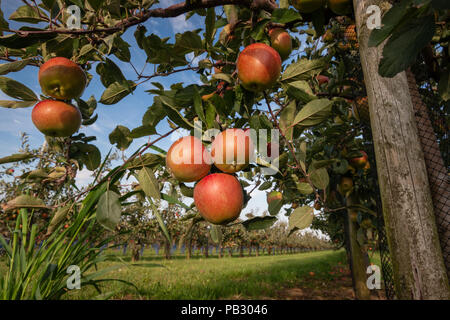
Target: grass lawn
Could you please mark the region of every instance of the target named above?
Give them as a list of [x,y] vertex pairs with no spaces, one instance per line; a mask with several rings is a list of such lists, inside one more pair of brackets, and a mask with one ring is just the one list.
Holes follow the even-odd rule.
[[[134,283],[140,291],[117,282],[105,284],[102,288],[102,292],[116,292],[113,297],[119,299],[203,299],[276,298],[278,289],[298,286],[301,281],[306,286],[311,285],[303,280],[313,278],[319,278],[325,281],[332,281],[334,276],[329,273],[336,266],[345,264],[345,251],[324,251],[287,255],[251,257],[227,257],[220,259],[216,257],[211,257],[207,259],[198,257],[190,260],[178,257],[167,261],[153,256],[147,257],[135,264],[128,263],[122,263],[123,267],[110,273],[106,277],[126,280]],[[91,299],[98,294],[93,288],[89,287],[70,292],[65,298],[72,299]],[[121,262],[107,262],[99,267],[104,268]]]
[[[111,299],[298,299],[353,299],[352,283],[346,262],[345,251],[324,251],[271,256],[247,257],[225,257],[220,259],[216,256],[212,256],[206,259],[201,256],[195,256],[188,261],[182,256],[175,256],[170,260],[166,260],[149,251],[138,263],[131,263],[129,255],[124,256],[116,250],[110,250],[106,253],[117,256],[117,261],[105,262],[99,265],[99,269],[118,266],[118,268],[106,274],[103,278],[113,278],[125,280],[134,283],[138,289],[119,282],[109,282],[102,284],[102,294],[111,294]],[[90,285],[77,290],[69,291],[64,299],[95,299],[99,293]],[[0,275],[6,271],[4,260],[0,261]],[[374,255],[371,260],[374,264],[379,264],[379,255]]]

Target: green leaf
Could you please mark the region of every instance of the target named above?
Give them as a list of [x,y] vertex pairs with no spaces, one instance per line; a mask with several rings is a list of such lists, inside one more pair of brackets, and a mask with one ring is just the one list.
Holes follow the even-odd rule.
[[87,0],[91,7],[96,11],[101,7],[104,1],[105,0]]
[[14,101],[4,100],[0,100],[0,107],[15,109],[20,108],[26,108],[34,105],[38,101]]
[[56,2],[56,0],[42,0],[43,5],[44,4],[47,9],[51,10]]
[[311,207],[307,206],[303,206],[303,207],[296,208],[291,214],[289,217],[289,225],[290,233],[307,228],[310,226],[313,220],[314,216],[314,209]]
[[68,205],[57,209],[47,229],[46,235],[47,234],[48,235],[52,233],[57,227],[67,216],[70,211],[71,207],[71,205]]
[[132,142],[133,140],[130,136],[131,132],[130,131],[127,127],[120,125],[118,125],[109,135],[109,140],[112,145],[116,144],[116,147],[122,151],[127,149]]
[[222,230],[220,225],[218,225],[210,224],[210,230],[209,228],[211,239],[215,244],[219,244],[222,240]]
[[450,73],[448,69],[442,71],[438,86],[438,91],[441,97],[444,101],[448,101],[450,98]]
[[[132,81],[128,81],[128,85],[124,83],[120,83],[116,82],[110,85],[103,93],[99,102],[106,105],[110,105],[115,104],[121,100],[129,94],[135,89],[135,85]],[[131,86],[133,88],[130,90]]]
[[2,64],[0,66],[0,75],[4,75],[10,72],[16,72],[22,70],[28,63],[32,59],[25,59],[21,60],[18,60],[13,62]]
[[199,118],[201,121],[206,123],[206,119],[203,108],[202,100],[197,88],[195,87],[193,99],[195,113],[199,116]]
[[180,206],[187,210],[186,211],[186,212],[190,210],[191,210],[191,208],[185,204],[174,197],[172,197],[164,193],[161,193],[162,197],[162,199],[166,201],[171,204],[175,204]]
[[36,197],[28,195],[21,195],[9,201],[5,205],[4,210],[7,211],[22,208],[48,209],[50,209],[45,205],[44,201]]
[[277,220],[277,218],[275,217],[268,216],[264,217],[255,217],[246,221],[242,222],[242,224],[246,229],[248,231],[258,230],[270,228]]
[[119,83],[126,84],[127,81],[122,72],[120,68],[111,60],[107,58],[106,58],[105,62],[97,64],[96,71],[100,76],[100,79],[103,85],[107,88],[111,85],[116,82]]
[[47,41],[56,37],[58,33],[35,34],[27,33],[27,31],[42,31],[43,29],[32,28],[28,27],[20,27],[21,35],[15,33],[0,37],[0,46],[2,46],[13,49],[20,49],[32,46],[39,43],[43,43]]
[[49,21],[45,18],[48,18],[44,12],[41,9],[37,8],[33,8],[26,5],[22,6],[20,6],[17,10],[10,15],[9,19],[12,20],[21,22],[34,23],[38,23],[42,21]]
[[313,93],[308,83],[309,82],[307,82],[303,80],[298,80],[300,81],[295,81],[291,82],[286,86],[287,88],[286,92],[288,95],[296,100],[300,101],[304,103],[307,103],[316,98]]
[[320,73],[326,66],[326,61],[322,59],[311,60],[304,58],[297,62],[289,65],[283,73],[281,79],[282,81],[289,80],[307,80]]
[[333,102],[327,99],[315,99],[306,104],[301,110],[297,113],[291,126],[297,125],[298,124],[304,126],[310,126],[315,125],[323,121],[328,116],[331,111],[331,109]]
[[326,189],[329,183],[329,176],[327,170],[328,169],[321,167],[323,168],[316,169],[310,173],[310,177],[311,181],[314,185],[315,186],[320,189]]
[[292,22],[296,20],[301,20],[302,18],[300,14],[295,10],[294,9],[290,9],[286,8],[282,8],[276,9],[272,12],[271,20],[276,23],[288,23]]
[[207,14],[205,20],[205,38],[206,42],[210,45],[212,45],[213,38],[215,29],[215,17],[216,17],[214,8],[208,8],[207,10]]
[[9,156],[1,158],[0,159],[0,164],[10,163],[13,162],[17,162],[26,160],[36,157],[32,154],[28,153],[22,153],[20,154],[13,154]]
[[163,104],[169,108],[165,108],[165,111],[167,115],[170,119],[171,120],[181,127],[188,129],[194,128],[194,125],[187,120],[179,111],[174,104],[172,99],[167,98],[169,97],[164,96],[160,96],[160,98]]
[[38,100],[38,98],[33,91],[21,83],[6,77],[0,76],[0,88],[4,93],[13,98],[29,102]]
[[96,216],[97,220],[104,228],[108,230],[113,231],[117,225],[120,221],[121,213],[121,205],[119,199],[119,194],[109,190],[104,193],[100,197],[98,202]]
[[139,172],[137,177],[142,189],[147,196],[157,200],[161,199],[159,184],[156,178],[154,173],[150,168],[146,167],[143,167]]
[[393,6],[392,6],[390,10],[386,12],[382,19],[382,27],[379,29],[373,29],[369,37],[368,43],[369,47],[376,47],[389,37],[396,28],[400,25],[402,21],[409,19],[413,15],[415,15],[415,10],[407,10],[412,0],[407,0]]
[[266,181],[260,185],[258,189],[259,190],[264,191],[262,190],[266,190],[270,188],[271,188],[272,184],[272,181]]
[[[388,41],[383,49],[383,57],[380,62],[379,67],[379,74],[384,77],[393,77],[400,72],[408,68],[415,60],[421,49],[430,42],[434,35],[436,28],[434,20],[434,15],[429,15],[427,16],[415,19],[404,25],[396,30]],[[408,48],[408,50],[403,49]]]
[[199,51],[203,50],[203,46],[201,37],[196,33],[191,31],[188,31],[182,34],[176,34],[175,38],[176,38],[175,48],[181,48],[185,50],[185,52]]
[[193,197],[193,188],[187,186],[183,183],[180,183],[179,188],[180,186],[180,190],[183,196],[188,197]]
[[271,201],[268,206],[268,210],[271,216],[273,216],[277,215],[281,208],[282,208],[283,204],[282,200],[277,199],[272,201]]
[[155,127],[151,126],[139,126],[141,127],[134,128],[131,132],[129,136],[131,138],[138,138],[142,137],[156,134],[156,130]]
[[314,190],[309,183],[303,182],[298,182],[297,184],[296,182],[297,188],[301,194],[302,193],[304,195],[308,195],[313,193],[314,191]]
[[101,162],[101,154],[99,150],[96,146],[88,144],[87,143],[83,149],[83,154],[81,158],[83,163],[85,164],[87,169],[91,171],[93,171],[98,168]]
[[280,116],[279,125],[281,130],[285,135],[288,140],[292,140],[293,130],[293,120],[295,116],[296,108],[296,101],[292,101],[281,111]]

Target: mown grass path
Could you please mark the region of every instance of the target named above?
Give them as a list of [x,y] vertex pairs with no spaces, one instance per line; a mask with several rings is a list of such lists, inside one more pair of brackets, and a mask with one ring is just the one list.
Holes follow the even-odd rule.
[[[299,287],[310,288],[316,286],[316,281],[331,284],[346,273],[344,251],[322,251],[284,255],[252,257],[198,258],[187,260],[182,257],[176,257],[168,261],[153,257],[146,257],[136,264],[117,262],[103,263],[99,268],[105,268],[117,264],[121,264],[121,268],[111,272],[105,277],[122,279],[132,282],[139,288],[139,292],[132,288],[120,283],[106,283],[101,290],[105,292],[115,292],[112,298],[121,299],[258,299],[289,298],[284,296],[283,290]],[[97,295],[96,291],[92,288],[71,291],[66,297],[70,299],[90,299]]]

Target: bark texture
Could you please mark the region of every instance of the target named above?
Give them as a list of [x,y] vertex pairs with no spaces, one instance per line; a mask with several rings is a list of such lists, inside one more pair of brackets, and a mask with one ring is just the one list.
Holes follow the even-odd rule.
[[354,0],[354,4],[362,67],[369,101],[370,119],[373,136],[386,231],[393,262],[394,278],[396,294],[399,299],[450,299],[449,285],[441,250],[434,216],[433,205],[424,158],[416,126],[411,98],[405,72],[400,73],[392,78],[383,78],[378,73],[378,67],[384,45],[368,48],[369,31],[366,24],[368,16],[365,11],[369,5],[377,5],[381,8],[388,8],[390,4],[384,0]]

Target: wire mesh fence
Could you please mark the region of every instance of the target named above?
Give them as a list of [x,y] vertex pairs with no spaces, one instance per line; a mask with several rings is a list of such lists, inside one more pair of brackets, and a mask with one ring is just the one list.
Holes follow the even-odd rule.
[[[425,160],[430,187],[437,227],[443,256],[447,271],[447,274],[450,279],[450,187],[449,164],[445,162],[439,144],[447,145],[449,128],[446,121],[445,109],[440,112],[440,108],[435,108],[432,110],[423,102],[417,86],[414,74],[408,69],[407,74],[408,84],[415,114],[417,128]],[[438,139],[435,132],[435,127],[442,131],[441,125],[444,127],[444,134]]]

